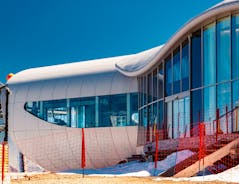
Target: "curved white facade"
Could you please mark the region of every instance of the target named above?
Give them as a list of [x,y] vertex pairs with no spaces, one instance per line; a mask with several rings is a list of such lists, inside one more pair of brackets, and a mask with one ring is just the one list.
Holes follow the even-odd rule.
[[[110,95],[116,94],[137,92],[137,79],[124,76],[115,69],[115,63],[126,57],[116,57],[107,59],[61,65],[26,70],[18,73],[8,81],[8,86],[10,90],[9,103],[9,134],[11,138],[25,157],[40,165],[46,170],[55,171],[80,168],[81,158],[81,129],[65,127],[52,124],[34,116],[25,110],[24,106],[26,102],[73,98],[93,96]],[[96,168],[108,166],[116,163],[135,153],[137,134],[137,126],[129,126],[127,127],[112,127],[90,128],[85,128],[86,154],[86,168]]]

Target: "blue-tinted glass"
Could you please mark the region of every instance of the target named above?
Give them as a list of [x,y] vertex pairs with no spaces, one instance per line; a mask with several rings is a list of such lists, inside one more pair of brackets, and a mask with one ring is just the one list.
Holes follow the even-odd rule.
[[190,135],[190,97],[185,97],[184,100],[184,104],[185,102],[184,107],[184,114],[183,116],[185,125],[184,123],[184,126],[185,128],[184,133],[185,137],[189,137]]
[[239,105],[239,81],[237,81],[239,80],[235,81],[232,83],[233,97],[233,108],[234,108]]
[[204,65],[203,63],[204,71],[204,85],[208,85],[216,83],[216,31],[215,24],[212,24],[207,27],[206,28],[203,33],[203,57]]
[[148,123],[148,113],[147,108],[146,106],[143,110],[142,118],[143,120],[143,126],[146,127],[147,127]]
[[44,101],[43,104],[43,119],[48,122],[59,125],[66,126],[67,124],[67,111],[66,100],[54,100],[50,101]]
[[164,118],[163,111],[164,113],[163,108],[163,101],[159,101],[158,104],[158,127],[159,129],[163,129],[164,121],[163,122]]
[[159,99],[163,98],[163,84],[164,76],[162,63],[159,67],[158,76],[157,75],[158,79],[158,97]]
[[180,124],[179,119],[180,114],[179,111],[179,107],[180,109],[179,104],[179,100],[174,100],[173,103],[173,138],[177,138],[180,137],[180,129],[179,122]]
[[187,41],[185,42],[184,43],[182,49],[182,61],[181,65],[182,77],[182,91],[185,91],[189,89],[189,48],[188,41]]
[[157,100],[157,88],[158,90],[157,81],[157,69],[153,71],[153,101]]
[[74,127],[82,128],[83,127],[94,127],[96,126],[95,117],[95,97],[88,97],[84,98],[70,99],[71,115],[71,126]]
[[217,82],[226,81],[226,80],[230,80],[231,71],[230,54],[230,20],[231,19],[227,18],[217,23]]
[[173,118],[172,105],[172,101],[166,103],[167,113],[167,127],[165,127],[165,129],[167,132],[168,139],[169,138],[173,138]]
[[120,126],[126,126],[127,116],[126,107],[127,109],[126,100],[126,95],[124,94],[119,94],[121,95],[102,96],[99,97],[99,123],[100,127]]
[[177,51],[176,50],[173,56],[173,93],[176,94],[180,92],[180,86],[181,74],[180,70],[181,72],[180,67],[180,52],[178,48]]
[[229,83],[223,83],[225,84],[221,84],[217,86],[217,109],[218,107],[220,111],[220,115],[225,114],[226,110],[226,105],[228,108],[228,110],[230,110],[231,104],[231,84]]
[[239,15],[237,15],[232,17],[232,78],[234,79],[239,77]]
[[131,118],[130,118],[131,120],[131,124],[129,125],[138,125],[139,121],[138,108],[138,95],[137,93],[133,93],[131,94],[130,95],[130,110],[131,116],[130,114]]
[[[192,109],[192,127],[194,127],[199,124],[197,123],[200,122],[202,119],[202,91],[200,90],[195,90],[197,91],[192,91],[191,97],[192,99],[192,103],[191,101],[192,105],[191,107]],[[198,130],[192,130],[192,135],[198,135]]]
[[216,88],[214,85],[213,87],[205,88],[204,91],[203,95],[204,105],[204,111],[203,113],[204,117],[204,121],[206,122],[210,122],[210,123],[214,121],[216,118]]
[[166,60],[165,63],[165,76],[166,74],[165,81],[165,94],[166,92],[165,96],[169,96],[172,95],[172,81],[173,83],[172,76],[172,62],[170,58]]
[[201,34],[200,30],[194,33],[193,33],[191,41],[191,75],[192,73],[191,79],[191,83],[192,89],[194,88],[201,87],[202,84],[201,77],[202,79],[201,72],[202,74],[201,69]]
[[153,94],[152,87],[152,77],[151,73],[150,73],[147,78],[148,80],[148,84],[147,82],[148,85],[147,90],[148,88],[148,93],[147,91],[148,97],[148,103],[152,102],[152,94],[153,96],[152,92]]
[[143,78],[143,101],[144,103],[142,104],[146,105],[147,103],[147,94],[146,96],[147,92],[147,79],[145,75]]

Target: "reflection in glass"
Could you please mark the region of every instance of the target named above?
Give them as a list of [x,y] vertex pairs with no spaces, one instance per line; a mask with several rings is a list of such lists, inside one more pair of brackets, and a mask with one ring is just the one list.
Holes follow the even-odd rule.
[[232,78],[234,79],[239,77],[239,15],[235,15],[237,16],[232,16]]
[[205,87],[203,96],[204,102],[204,121],[210,123],[212,123],[216,118],[216,87],[214,86],[212,87],[206,88]]
[[163,70],[163,66],[162,63],[159,67],[159,70],[157,78],[158,76],[158,99],[164,98],[163,97],[163,89],[164,75]]
[[168,138],[173,138],[173,123],[172,125],[173,120],[172,105],[172,101],[166,103],[167,111],[167,127],[166,131],[167,131]]
[[172,95],[172,83],[173,81],[172,76],[173,78],[172,73],[173,75],[172,68],[172,62],[170,56],[165,62],[165,76],[166,74],[165,81],[165,94],[166,92],[165,96],[169,96]]
[[203,63],[204,71],[204,85],[208,85],[213,84],[216,82],[216,30],[215,23],[206,27],[203,33],[203,49],[204,65]]
[[176,94],[180,92],[180,83],[181,77],[180,62],[180,52],[179,47],[175,52],[174,50],[173,59],[173,93]]
[[[192,127],[190,128],[194,128],[197,124],[198,126],[198,121],[199,123],[202,119],[202,92],[200,88],[199,90],[193,91],[192,92],[191,99],[192,97],[192,104],[191,108],[192,114]],[[196,130],[197,131],[192,131],[191,136],[196,136],[198,135],[198,131]]]
[[226,106],[227,106],[229,111],[230,111],[231,103],[231,87],[230,83],[223,83],[225,84],[221,84],[217,86],[217,109],[218,107],[220,111],[220,115],[225,114],[226,110]]
[[157,100],[157,88],[158,90],[157,81],[157,70],[156,68],[153,72],[153,90],[152,88],[153,92],[153,101]]
[[101,127],[124,126],[133,126],[139,124],[138,109],[138,93],[132,93],[130,94],[121,94],[105,96],[95,97],[86,97],[69,99],[55,100],[44,101],[36,102],[27,102],[25,105],[25,110],[39,118],[51,123],[63,126],[79,128]]
[[184,42],[182,48],[182,59],[181,67],[182,75],[181,73],[182,77],[182,91],[185,91],[189,89],[189,47],[188,40]]
[[234,108],[239,105],[239,80],[235,81],[232,83],[233,96],[233,100],[232,98],[233,102],[233,108]]
[[217,82],[225,81],[226,80],[230,80],[231,67],[230,58],[230,19],[228,18],[222,20],[217,23]]
[[191,83],[192,89],[199,87],[201,87],[202,84],[201,79],[201,72],[202,74],[201,67],[201,30],[198,31],[192,34],[191,45],[191,76]]

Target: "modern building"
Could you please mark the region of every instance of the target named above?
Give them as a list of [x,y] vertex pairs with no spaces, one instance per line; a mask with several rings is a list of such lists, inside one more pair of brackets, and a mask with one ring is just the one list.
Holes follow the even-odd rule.
[[[182,137],[191,137],[199,134],[192,129],[201,121],[209,123],[216,119],[216,109],[219,109],[219,115],[223,115],[227,111],[234,109],[239,98],[239,0],[232,1],[224,1],[207,10],[187,23],[164,45],[137,54],[75,63],[30,69],[18,73],[6,83],[10,91],[8,106],[9,137],[24,156],[48,170],[55,171],[79,168],[81,161],[81,128],[85,128],[86,154],[86,168],[97,168],[111,165],[136,153],[136,147],[147,143],[153,140],[152,130],[156,128],[161,132],[160,139],[176,139]],[[231,126],[228,131],[233,132],[238,131],[237,127]],[[221,126],[221,131],[225,131],[225,126]]]

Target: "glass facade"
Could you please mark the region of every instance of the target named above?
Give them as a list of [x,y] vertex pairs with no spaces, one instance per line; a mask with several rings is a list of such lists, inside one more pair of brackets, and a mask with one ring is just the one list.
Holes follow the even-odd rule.
[[232,78],[234,79],[239,78],[239,69],[238,71],[239,65],[239,15],[235,16],[232,16],[232,24],[231,28],[232,32],[232,40],[231,38],[232,42]]
[[220,82],[230,80],[231,69],[230,54],[230,18],[226,18],[217,22],[216,26],[217,30],[216,29],[217,35],[216,43],[217,53],[217,82]]
[[180,50],[178,49],[177,48],[173,55],[173,93],[176,94],[180,92],[180,83],[181,77],[180,62]]
[[[229,111],[239,105],[239,14],[235,14],[227,17],[222,18],[208,24],[199,26],[198,30],[190,33],[183,38],[167,53],[166,57],[158,61],[158,66],[156,66],[149,72],[139,77],[139,83],[142,83],[142,78],[155,75],[157,70],[158,76],[158,81],[157,85],[153,82],[152,91],[157,91],[158,96],[153,95],[152,101],[149,101],[142,106],[139,106],[139,112],[143,111],[144,118],[140,120],[139,125],[147,127],[148,131],[152,126],[152,121],[157,121],[157,129],[163,130],[163,138],[175,138],[191,136],[198,136],[198,130],[193,128],[200,122],[210,123],[207,125],[212,125],[216,118],[216,111],[219,110],[219,115],[222,116],[226,114],[226,109]],[[155,107],[157,103],[157,113],[156,118],[151,118],[156,116],[154,111]],[[226,131],[225,127],[221,126],[221,130]],[[139,91],[143,91],[141,85]],[[153,81],[156,79],[153,76]],[[147,113],[144,112],[147,108]]]
[[205,86],[207,85],[214,84],[216,81],[216,28],[215,23],[213,23],[206,27],[205,28],[203,34],[203,68],[204,66],[203,71],[204,75],[203,76],[204,82],[203,82]]
[[189,67],[190,69],[189,60],[189,44],[187,39],[182,45],[182,53],[181,66],[181,70],[182,86],[182,91],[187,91],[189,88],[189,70],[190,72]]
[[58,125],[77,128],[104,127],[130,126],[134,126],[138,124],[139,120],[138,113],[138,97],[137,93],[133,93],[129,94],[122,94],[102,96],[67,99],[33,102],[27,102],[24,109],[39,118],[51,123]]

